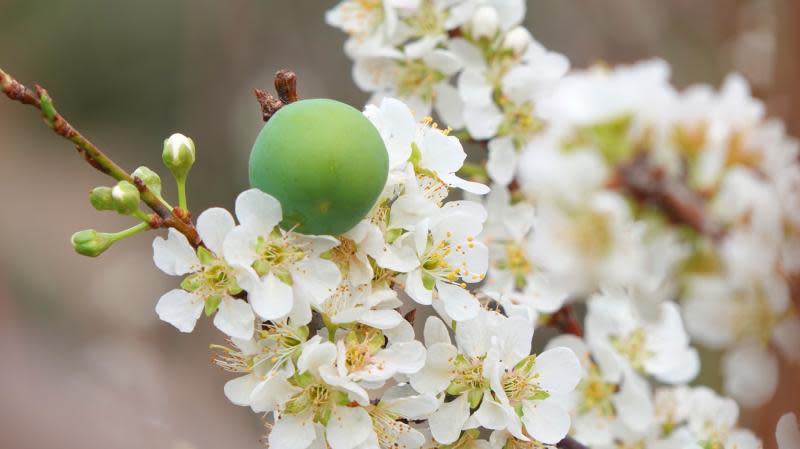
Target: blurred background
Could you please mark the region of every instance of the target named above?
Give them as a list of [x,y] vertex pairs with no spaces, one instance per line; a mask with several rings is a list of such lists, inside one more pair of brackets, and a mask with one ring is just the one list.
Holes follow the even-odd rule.
[[[95,212],[88,204],[87,191],[110,181],[87,167],[68,144],[44,128],[35,111],[0,97],[0,191],[4,199],[0,227],[0,448],[257,448],[264,430],[256,414],[227,402],[221,387],[230,376],[211,365],[207,343],[223,340],[208,320],[201,319],[194,336],[183,335],[157,319],[153,308],[159,296],[177,281],[160,273],[152,263],[151,234],[122,241],[99,260],[75,256],[67,239],[74,231],[87,228],[114,231],[130,225],[128,218]],[[246,163],[251,144],[262,123],[251,89],[270,87],[272,74],[281,67],[298,72],[301,97],[330,97],[361,107],[368,97],[351,82],[350,63],[341,48],[346,36],[324,24],[324,13],[335,0],[0,0],[0,66],[30,87],[36,82],[48,88],[61,113],[128,170],[144,164],[159,171],[162,140],[175,131],[189,135],[197,142],[198,161],[189,178],[190,206],[195,212],[214,205],[231,208],[236,194],[247,186]],[[602,61],[613,64],[657,56],[670,61],[677,85],[704,82],[717,84],[731,69],[745,73],[773,115],[784,117],[795,136],[800,134],[800,0],[532,0],[528,2],[527,26],[545,46],[566,54],[578,68]],[[798,368],[786,367],[778,397],[762,409],[744,413],[742,421],[774,448],[774,424],[781,413],[799,407]]]

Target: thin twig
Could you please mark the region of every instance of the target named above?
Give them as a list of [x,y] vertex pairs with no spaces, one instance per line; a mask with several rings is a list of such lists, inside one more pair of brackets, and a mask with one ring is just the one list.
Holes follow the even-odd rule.
[[27,88],[0,68],[0,83],[3,93],[11,99],[34,107],[40,110],[46,124],[57,134],[73,143],[80,154],[93,168],[119,181],[127,181],[137,186],[142,201],[156,213],[161,220],[151,220],[151,225],[156,224],[165,227],[172,227],[184,234],[193,245],[197,246],[202,243],[194,226],[189,219],[188,213],[166,207],[158,196],[148,189],[146,185],[139,179],[133,177],[72,126],[55,108],[52,100],[47,91],[40,86],[36,85],[36,93]]
[[553,314],[550,317],[547,323],[549,326],[554,327],[565,333],[574,335],[579,337],[583,337],[583,329],[579,322],[571,304],[566,304]]
[[588,449],[588,447],[568,436],[557,443],[556,447],[560,449]]
[[297,77],[295,73],[289,70],[283,69],[275,73],[274,84],[278,97],[277,99],[265,91],[260,89],[254,89],[255,96],[261,107],[262,117],[263,121],[267,122],[279,109],[288,104],[298,101],[299,97],[297,90]]
[[709,218],[705,199],[700,195],[689,188],[682,182],[668,176],[661,167],[651,164],[647,156],[643,154],[638,156],[628,163],[621,165],[610,187],[618,187],[628,192],[637,200],[642,203],[651,204],[661,210],[671,222],[686,225],[698,232],[717,240],[723,236],[721,228]]

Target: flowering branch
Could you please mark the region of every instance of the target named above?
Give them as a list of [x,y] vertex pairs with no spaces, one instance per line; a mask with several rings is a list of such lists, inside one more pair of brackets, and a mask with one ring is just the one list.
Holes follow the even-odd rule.
[[254,93],[261,107],[262,117],[265,122],[269,120],[281,107],[299,100],[299,96],[297,90],[297,77],[295,73],[289,70],[283,69],[276,72],[274,79],[274,84],[278,97],[277,99],[265,91],[260,89],[255,89]]
[[139,177],[134,177],[118,165],[94,144],[72,126],[55,108],[52,100],[47,91],[39,85],[35,86],[35,93],[8,74],[0,68],[0,85],[4,94],[11,99],[34,107],[40,110],[45,122],[56,134],[70,141],[75,145],[77,150],[88,163],[97,170],[119,181],[126,181],[136,186],[141,198],[156,215],[150,218],[150,227],[171,227],[184,234],[195,247],[201,245],[201,241],[187,211],[176,208],[170,209],[159,196],[152,192]]
[[687,225],[699,233],[707,235],[714,239],[722,237],[722,231],[719,226],[710,220],[710,215],[706,209],[705,200],[699,195],[680,183],[668,178],[662,167],[650,165],[646,155],[640,155],[628,163],[621,165],[618,170],[617,177],[613,182],[617,186],[625,189],[641,202],[654,204],[674,223]]

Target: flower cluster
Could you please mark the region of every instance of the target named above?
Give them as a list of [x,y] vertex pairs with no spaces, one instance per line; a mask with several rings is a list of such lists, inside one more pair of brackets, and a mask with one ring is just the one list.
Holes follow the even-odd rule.
[[[271,446],[290,449],[329,447],[336,449],[442,446],[481,441],[478,428],[494,429],[497,438],[512,438],[535,445],[559,443],[570,429],[569,411],[555,399],[572,392],[581,378],[578,358],[566,348],[556,348],[533,356],[531,348],[535,323],[529,316],[508,316],[487,307],[488,299],[476,297],[468,285],[483,282],[489,265],[489,248],[479,239],[488,215],[481,202],[447,199],[456,188],[475,196],[487,194],[489,187],[457,176],[467,157],[459,140],[428,119],[417,121],[408,107],[397,99],[384,98],[379,105],[368,106],[364,113],[382,136],[389,155],[389,174],[383,191],[370,213],[355,227],[341,236],[307,236],[281,228],[282,206],[275,198],[254,188],[238,195],[234,216],[222,208],[211,208],[198,215],[197,230],[203,244],[195,249],[184,235],[171,228],[166,239],[157,236],[153,244],[155,264],[167,274],[184,277],[179,287],[164,294],[155,308],[160,318],[184,332],[191,332],[202,314],[214,315],[214,325],[231,338],[229,344],[214,346],[220,353],[216,364],[240,375],[225,384],[225,395],[235,404],[272,415],[268,440]],[[425,323],[424,338],[416,339],[413,325],[399,311],[404,298],[438,313]]]
[[[463,176],[490,184],[491,192],[481,198],[467,190],[466,198],[483,203],[487,212],[479,239],[489,250],[489,267],[477,295],[491,300],[510,319],[523,318],[539,326],[556,321],[563,307],[585,309],[585,337],[567,336],[551,340],[549,347],[568,346],[582,361],[582,382],[562,403],[572,414],[571,434],[581,442],[602,448],[624,443],[637,447],[661,447],[680,426],[692,431],[675,433],[705,447],[758,447],[755,438],[733,430],[738,410],[735,403],[723,399],[727,422],[703,433],[685,416],[664,427],[659,402],[666,387],[682,392],[700,369],[698,353],[689,343],[720,353],[725,392],[746,408],[762,405],[774,395],[778,383],[779,359],[800,363],[800,315],[791,298],[800,269],[800,151],[797,140],[787,136],[781,122],[766,118],[764,105],[752,95],[744,78],[732,73],[719,89],[700,84],[680,91],[670,84],[670,67],[657,59],[626,66],[570,70],[569,59],[540,45],[521,25],[526,6],[522,0],[439,0],[371,1],[343,0],[326,15],[327,22],[349,34],[344,51],[354,61],[353,76],[358,87],[373,94],[368,109],[385,107],[386,97],[400,98],[420,118],[433,112],[465,142],[485,152],[485,163],[463,167]],[[713,393],[704,389],[680,395],[682,406],[699,400]],[[477,426],[493,428],[475,418]]]

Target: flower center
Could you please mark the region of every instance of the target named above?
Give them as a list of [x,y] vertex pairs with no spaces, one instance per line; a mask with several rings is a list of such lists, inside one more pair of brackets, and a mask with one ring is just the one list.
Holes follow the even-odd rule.
[[510,242],[504,245],[506,259],[498,261],[495,265],[499,270],[506,270],[510,271],[513,277],[515,289],[522,290],[527,284],[526,278],[533,270],[532,265],[528,259],[523,248],[518,244]]
[[531,102],[526,102],[522,104],[517,104],[505,98],[501,98],[500,105],[503,110],[503,120],[498,130],[498,135],[507,135],[511,136],[516,147],[519,148],[523,147],[532,136],[541,130],[543,126],[542,122],[536,119],[533,113],[534,107]]
[[518,403],[523,400],[542,400],[546,399],[551,395],[537,384],[538,374],[533,372],[536,359],[536,355],[531,355],[521,360],[511,371],[504,373],[501,382],[504,391],[506,395],[512,403]]
[[583,414],[595,410],[602,416],[611,417],[615,415],[613,404],[611,398],[616,389],[615,385],[607,383],[603,380],[596,365],[592,363],[588,371],[587,378],[579,385],[578,389],[581,395],[582,401],[579,406],[579,412]]
[[614,348],[621,354],[628,359],[634,369],[641,371],[644,366],[644,362],[654,354],[646,349],[646,334],[643,328],[638,328],[624,336],[609,336],[610,340]]
[[565,236],[575,244],[586,257],[597,259],[606,256],[611,248],[611,239],[612,235],[610,217],[600,212],[592,210],[584,210],[576,213],[569,228],[563,231],[566,235]]
[[483,375],[483,361],[479,358],[468,358],[460,353],[454,360],[454,371],[455,375],[453,380],[446,390],[448,394],[455,395],[459,395],[465,393],[480,393],[489,388],[489,384]]
[[397,87],[399,95],[407,97],[418,96],[426,101],[432,101],[434,97],[433,86],[445,78],[444,74],[435,69],[428,66],[425,62],[420,59],[414,60],[398,61],[398,85]]
[[276,230],[269,237],[259,236],[255,244],[255,251],[258,257],[253,264],[253,269],[262,277],[271,271],[284,282],[291,283],[291,277],[288,271],[289,266],[304,259],[306,255],[304,246],[292,241],[291,236],[281,234],[281,232]]
[[344,30],[351,36],[362,40],[370,35],[384,21],[383,0],[351,0],[342,4],[340,11]]
[[407,19],[408,25],[414,30],[416,35],[436,35],[444,32],[444,22],[446,18],[446,12],[437,9],[433,0],[422,0],[416,13]]

